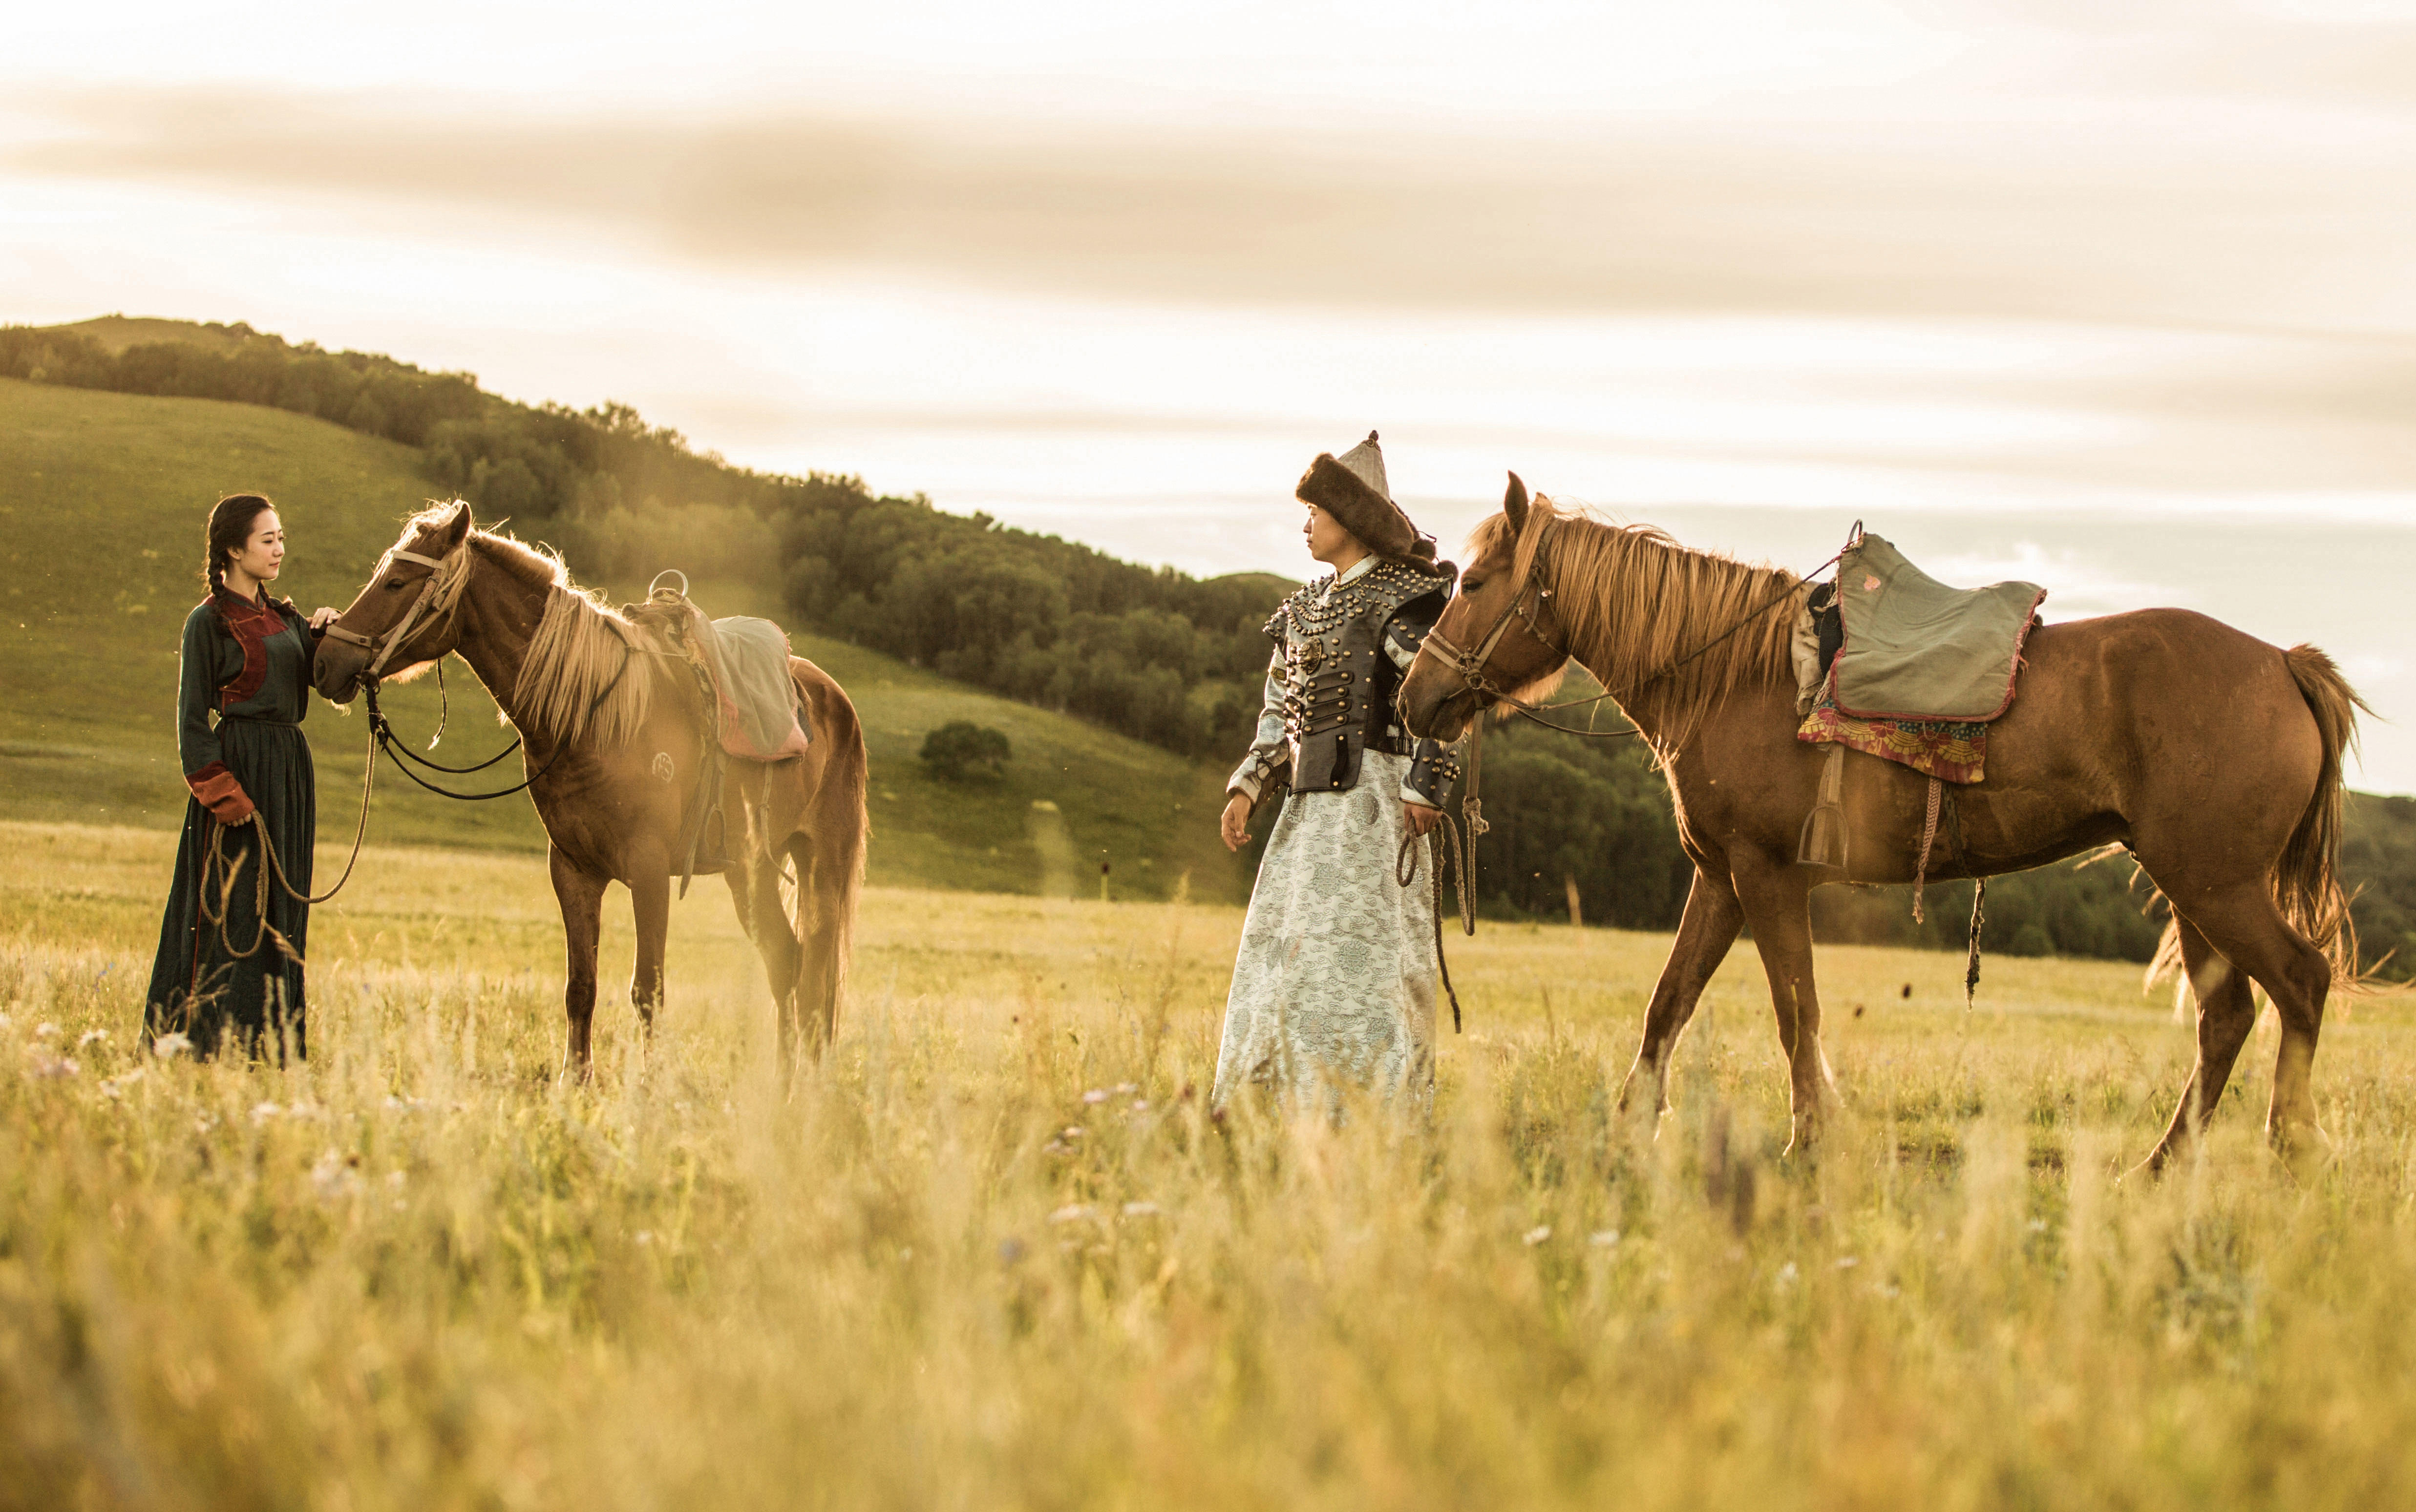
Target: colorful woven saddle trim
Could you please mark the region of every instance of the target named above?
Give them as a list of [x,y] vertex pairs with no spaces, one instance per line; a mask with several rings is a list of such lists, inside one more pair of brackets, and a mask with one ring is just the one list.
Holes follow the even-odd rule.
[[1817,704],[1796,732],[1799,741],[1820,744],[1834,743],[1903,764],[1918,772],[1949,783],[1971,784],[1983,780],[1987,733],[1986,723],[1925,720],[1864,719],[1843,714],[1826,700]]

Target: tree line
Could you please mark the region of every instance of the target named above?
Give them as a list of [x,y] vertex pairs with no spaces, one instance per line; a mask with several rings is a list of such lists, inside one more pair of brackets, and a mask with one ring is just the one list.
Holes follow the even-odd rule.
[[[0,377],[120,392],[226,400],[287,409],[416,448],[432,487],[556,543],[583,576],[632,582],[674,566],[697,577],[748,581],[777,592],[804,625],[1003,695],[1064,712],[1185,756],[1236,762],[1255,722],[1269,648],[1261,625],[1292,583],[1264,573],[1206,579],[1125,562],[1083,545],[935,508],[927,497],[876,495],[855,476],[818,472],[800,476],[741,468],[617,402],[583,410],[521,403],[484,392],[470,372],[430,372],[383,355],[328,351],[233,325],[196,327],[203,340],[136,343],[117,352],[75,330],[0,325]],[[1587,922],[1656,930],[1675,927],[1690,879],[1664,782],[1636,741],[1595,742],[1516,724],[1489,733],[1482,801],[1492,830],[1482,846],[1475,890],[1483,912],[1504,917],[1566,917],[1573,890]],[[2046,868],[1991,882],[1986,942],[2001,953],[2148,960],[2161,929],[2125,863]],[[2370,960],[2395,951],[2388,975],[2416,976],[2416,799],[2354,796],[2342,861]],[[1828,940],[1961,948],[1969,884],[1934,887],[1926,925],[1913,925],[1904,889],[1822,889],[1815,895],[1815,931]]]

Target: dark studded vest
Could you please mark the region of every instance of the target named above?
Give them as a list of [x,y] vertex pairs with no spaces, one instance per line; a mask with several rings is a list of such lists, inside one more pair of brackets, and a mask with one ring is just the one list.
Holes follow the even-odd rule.
[[1386,560],[1328,594],[1322,584],[1309,584],[1284,600],[1265,627],[1282,650],[1287,667],[1284,718],[1291,748],[1291,789],[1298,793],[1348,790],[1357,781],[1363,751],[1369,747],[1409,755],[1409,742],[1387,736],[1399,673],[1383,650],[1385,625],[1403,609],[1431,596],[1438,612],[1450,582]]

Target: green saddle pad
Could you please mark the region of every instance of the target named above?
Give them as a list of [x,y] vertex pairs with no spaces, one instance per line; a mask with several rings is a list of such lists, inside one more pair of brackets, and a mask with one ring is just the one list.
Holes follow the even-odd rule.
[[2021,648],[2046,590],[2031,582],[2007,582],[1978,589],[1955,589],[1925,575],[1884,538],[1866,533],[1840,557],[1837,585],[1845,639],[1831,672],[1831,702],[1845,714],[1863,718],[1986,721],[2000,717],[2013,701]]

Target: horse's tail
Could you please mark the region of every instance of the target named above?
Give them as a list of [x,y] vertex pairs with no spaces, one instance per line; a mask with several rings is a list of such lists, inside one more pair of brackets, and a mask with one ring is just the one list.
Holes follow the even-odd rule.
[[[2355,927],[2337,871],[2344,802],[2343,756],[2357,744],[2357,711],[2372,712],[2324,651],[2303,643],[2284,653],[2286,666],[2318,727],[2322,753],[2316,787],[2284,847],[2273,878],[2273,899],[2287,921],[2322,953],[2333,967],[2334,986],[2350,990],[2364,984]],[[2168,972],[2176,976],[2176,1014],[2187,990],[2177,921],[2167,923],[2146,977],[2151,987]]]
[[869,824],[868,804],[868,762],[861,723],[851,702],[834,682],[831,687],[838,696],[823,713],[826,727],[816,736],[830,739],[835,746],[817,805],[828,825],[830,848],[824,858],[832,873],[832,891],[826,900],[834,926],[833,947],[837,955],[833,982],[834,996],[844,991],[852,956],[853,933],[865,872]]
[[2285,846],[2274,878],[2275,899],[2287,919],[2326,956],[2333,968],[2335,984],[2353,988],[2363,981],[2355,926],[2337,873],[2345,790],[2342,756],[2356,746],[2358,710],[2372,713],[2325,652],[2305,643],[2285,652],[2286,665],[2316,721],[2322,745],[2321,762],[2316,790]]

